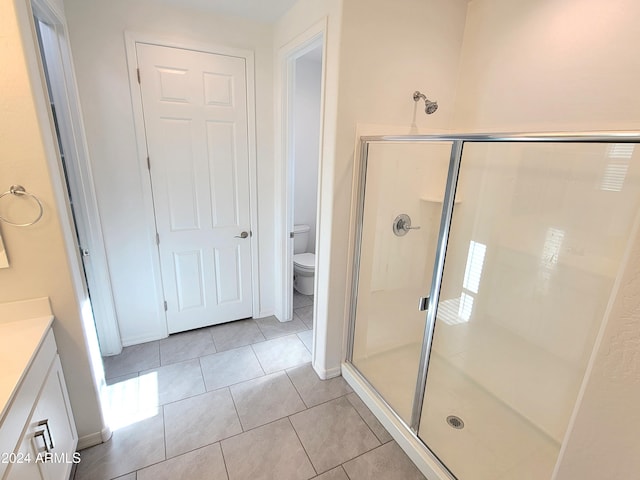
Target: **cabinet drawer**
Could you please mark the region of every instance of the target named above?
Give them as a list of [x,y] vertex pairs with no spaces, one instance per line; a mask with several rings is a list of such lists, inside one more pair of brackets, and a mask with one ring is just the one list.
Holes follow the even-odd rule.
[[[37,397],[44,384],[48,371],[56,356],[57,349],[52,330],[50,328],[22,381],[19,388],[12,401],[0,426],[0,454],[8,454],[17,451],[22,436],[33,411]],[[0,478],[3,478],[8,465],[0,462]]]

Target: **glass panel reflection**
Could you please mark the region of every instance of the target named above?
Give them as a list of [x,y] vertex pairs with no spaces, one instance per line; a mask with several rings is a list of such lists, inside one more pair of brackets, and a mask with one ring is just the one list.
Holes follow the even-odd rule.
[[[422,440],[460,480],[550,479],[557,457],[634,222],[640,199],[640,164],[634,145],[614,144],[465,143],[457,192],[460,201],[455,203],[419,434]],[[453,428],[446,418],[453,415],[463,419],[464,429]]]
[[[427,296],[430,289],[451,147],[451,143],[410,144],[372,143],[369,148],[365,195],[363,226],[358,276],[353,363],[391,406],[406,422],[410,422],[426,315],[417,308],[420,297]],[[393,232],[394,219],[401,214],[408,214],[413,228],[400,237]]]

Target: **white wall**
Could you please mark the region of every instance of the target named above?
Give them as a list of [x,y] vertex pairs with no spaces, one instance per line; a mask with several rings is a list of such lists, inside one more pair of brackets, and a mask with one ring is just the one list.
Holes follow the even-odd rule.
[[317,211],[318,173],[320,130],[322,63],[320,58],[311,57],[307,54],[297,60],[295,68],[294,117],[294,224],[305,224],[310,226],[308,252],[315,252]]
[[[593,0],[475,0],[469,4],[462,57],[455,122],[456,129],[485,131],[640,130],[638,85],[640,81],[640,57],[635,50],[640,41],[640,4],[633,0],[615,0],[608,2]],[[558,467],[557,479],[596,478],[634,478],[640,470],[640,460],[635,453],[638,449],[637,432],[640,421],[637,406],[640,390],[637,354],[640,332],[640,291],[637,280],[640,275],[639,240],[636,235],[632,240],[633,253],[629,258],[620,288],[614,296],[603,339],[598,349],[586,387]]]
[[[319,184],[320,194],[320,209],[317,227],[320,232],[319,241],[316,247],[316,263],[323,266],[316,271],[316,285],[314,342],[313,365],[315,370],[322,377],[339,375],[342,356],[343,331],[335,329],[329,322],[329,304],[330,278],[329,263],[332,255],[331,232],[332,213],[334,208],[334,184],[336,128],[341,41],[342,0],[299,0],[276,24],[274,30],[274,56],[276,60],[276,110],[275,121],[276,191],[280,192],[284,188],[285,154],[282,147],[283,129],[282,95],[284,79],[282,65],[285,53],[293,48],[310,29],[324,29],[324,101],[322,118],[321,161]],[[280,196],[276,209],[276,222],[280,227],[276,234],[274,257],[281,259],[285,257],[286,225],[284,197]],[[277,274],[282,281],[289,271],[282,271],[285,262],[280,262],[281,269]]]
[[[0,177],[3,181],[0,190],[6,191],[11,184],[20,184],[40,198],[44,208],[44,215],[37,224],[26,228],[12,227],[0,222],[5,245],[11,268],[0,270],[0,303],[49,296],[56,319],[53,325],[78,432],[79,438],[94,436],[99,443],[103,423],[95,384],[101,379],[95,377],[90,364],[90,344],[97,352],[97,343],[94,330],[84,330],[85,325],[93,329],[91,314],[80,302],[87,296],[82,286],[80,264],[74,244],[69,213],[62,200],[64,196],[54,134],[45,97],[46,88],[39,71],[36,41],[30,26],[32,13],[24,0],[0,2],[0,57],[4,60],[0,72]],[[22,214],[34,215],[31,210]]]
[[253,314],[257,317],[271,314],[274,307],[273,221],[274,209],[273,147],[272,28],[267,25],[232,17],[218,16],[207,12],[176,8],[149,0],[129,1],[65,0],[76,69],[103,228],[119,325],[123,343],[128,345],[166,336],[164,313],[160,308],[162,301],[153,273],[155,244],[152,215],[143,202],[143,192],[150,182],[140,167],[141,152],[137,152],[129,81],[124,44],[124,31],[154,35],[160,38],[184,44],[192,42],[248,49],[255,52],[257,118],[258,212],[260,311]]

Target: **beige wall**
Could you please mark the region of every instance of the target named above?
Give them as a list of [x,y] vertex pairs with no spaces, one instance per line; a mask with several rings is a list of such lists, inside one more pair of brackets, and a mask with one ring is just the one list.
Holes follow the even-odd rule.
[[164,313],[160,309],[162,302],[154,274],[156,248],[152,210],[145,206],[144,192],[149,190],[149,178],[140,168],[142,155],[137,149],[124,37],[126,31],[184,44],[218,45],[255,51],[255,59],[258,196],[260,311],[253,314],[257,317],[271,314],[274,308],[273,265],[274,234],[272,218],[274,214],[273,135],[272,27],[266,24],[184,8],[178,8],[149,0],[128,1],[66,0],[65,4],[77,76],[105,241],[120,332],[125,346],[166,336]]
[[[640,56],[636,53],[640,40],[640,4],[633,0],[614,0],[607,2],[595,0],[473,0],[469,5],[461,63],[454,127],[462,131],[529,131],[640,130],[640,97],[637,92],[640,81]],[[640,331],[640,291],[637,280],[640,273],[640,257],[637,237],[633,237],[634,251],[628,261],[620,288],[614,296],[613,308],[606,318],[606,327],[575,420],[558,467],[557,479],[598,478],[634,478],[640,470],[640,460],[637,455],[638,403],[640,388],[637,354]]]
[[[276,232],[275,258],[284,258],[284,242],[288,241],[284,233],[286,222],[282,192],[284,188],[285,154],[283,150],[283,111],[284,74],[283,69],[285,57],[305,39],[309,32],[324,28],[324,101],[321,124],[321,163],[319,175],[320,207],[317,223],[318,231],[316,250],[316,264],[322,266],[315,273],[316,288],[314,341],[316,346],[327,344],[327,349],[314,347],[313,367],[323,377],[339,375],[342,356],[343,331],[334,327],[337,323],[342,325],[342,316],[336,319],[329,316],[330,308],[328,303],[329,293],[333,288],[329,264],[332,253],[330,225],[333,208],[333,187],[335,164],[334,147],[337,135],[336,124],[340,67],[340,58],[342,47],[341,38],[342,0],[299,0],[274,26],[275,91],[276,105],[275,126],[276,190],[279,196],[274,221],[281,226],[280,232]],[[288,272],[281,267],[281,281]]]
[[460,130],[507,131],[548,130],[627,130],[640,128],[640,118],[637,114],[640,104],[637,86],[640,79],[640,59],[636,47],[640,38],[640,24],[637,20],[640,6],[635,0],[494,0],[475,0],[470,2],[463,45],[455,120],[455,127]]
[[[80,301],[87,294],[77,288],[81,283],[78,257],[68,255],[74,252],[68,213],[64,206],[60,207],[56,200],[62,193],[53,134],[50,125],[44,97],[44,88],[37,68],[34,38],[29,27],[30,15],[25,0],[0,2],[0,56],[3,60],[3,66],[0,70],[0,167],[1,191],[5,191],[13,184],[20,184],[40,198],[44,207],[43,219],[32,227],[19,228],[0,223],[11,268],[0,270],[0,303],[46,296],[50,298],[55,317],[54,330],[64,371],[79,437],[100,433],[103,427],[93,375],[90,367],[88,341],[83,328],[83,322],[92,322],[91,318],[83,317]],[[32,211],[19,213],[22,222],[22,215],[34,215]],[[95,339],[95,332],[89,332],[89,340]],[[64,244],[71,241],[69,248]]]
[[[450,129],[452,125],[455,101],[455,87],[466,12],[466,0],[406,0],[390,2],[385,0],[346,0],[344,4],[340,58],[340,82],[332,191],[332,230],[325,229],[322,234],[331,236],[331,257],[325,265],[329,265],[330,284],[328,308],[330,339],[342,334],[348,314],[348,295],[351,272],[350,252],[353,233],[352,202],[356,139],[358,135],[385,132],[408,134]],[[418,89],[440,104],[435,115],[427,116],[424,112],[424,106],[414,104],[412,93]],[[328,363],[333,364],[342,359],[341,345],[328,345]]]

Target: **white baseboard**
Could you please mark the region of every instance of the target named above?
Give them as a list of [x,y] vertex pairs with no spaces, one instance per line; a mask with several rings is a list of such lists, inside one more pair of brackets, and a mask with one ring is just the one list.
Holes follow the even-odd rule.
[[128,338],[122,338],[122,346],[125,347],[145,343],[153,341],[160,340],[168,336],[149,335],[151,336],[143,336]]
[[341,375],[341,368],[339,367],[334,368],[326,370],[314,363],[312,366],[318,375],[323,381],[328,379],[337,377]]
[[107,441],[111,438],[113,433],[109,426],[105,426],[102,430],[101,432],[102,442],[106,442]]
[[433,480],[456,480],[448,471],[444,469],[419,439],[413,433],[380,398],[378,394],[367,385],[352,365],[342,363],[342,376],[387,430],[402,449],[409,457],[426,478]]
[[78,451],[100,444],[105,442],[109,440],[112,435],[112,430],[108,427],[104,427],[100,432],[96,432],[83,436],[78,439],[77,450]]
[[255,318],[265,318],[271,316],[275,316],[275,311],[272,309],[268,310],[266,310],[260,311],[252,317]]

